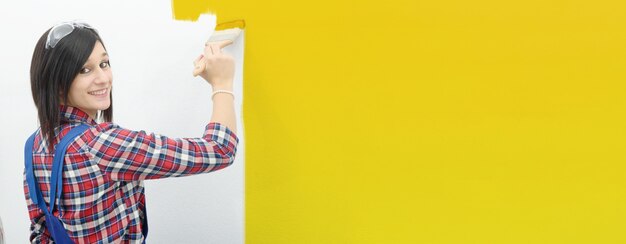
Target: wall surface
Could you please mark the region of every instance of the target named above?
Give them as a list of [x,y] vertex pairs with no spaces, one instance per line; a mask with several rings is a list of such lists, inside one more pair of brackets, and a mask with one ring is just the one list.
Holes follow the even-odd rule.
[[[16,1],[0,8],[0,25],[3,31],[0,49],[2,56],[0,60],[0,98],[2,121],[0,143],[0,216],[4,225],[7,243],[28,243],[29,222],[22,189],[23,155],[23,142],[37,127],[36,110],[30,93],[29,74],[30,61],[36,41],[46,30],[59,21],[83,19],[99,30],[109,52],[114,78],[114,122],[129,129],[149,131],[172,137],[200,137],[211,114],[210,86],[200,78],[193,78],[191,74],[193,67],[192,62],[200,53],[215,24],[215,16],[207,16],[196,23],[174,21],[170,1],[120,1],[92,2],[66,1]],[[146,182],[146,194],[150,226],[149,243],[244,243],[244,149],[243,126],[239,120],[240,147],[234,165],[220,171],[203,175]],[[227,50],[237,59],[237,69],[235,85],[237,113],[241,117],[242,93],[243,37]]]
[[216,13],[218,22],[241,18],[246,20],[244,116],[246,124],[246,242],[255,243],[626,243],[626,142],[626,99],[624,95],[626,75],[626,2],[614,0],[526,0],[522,1],[468,0],[425,1],[421,0],[320,0],[312,1],[244,0],[210,1],[174,0],[174,15],[181,19],[191,18],[208,8]]

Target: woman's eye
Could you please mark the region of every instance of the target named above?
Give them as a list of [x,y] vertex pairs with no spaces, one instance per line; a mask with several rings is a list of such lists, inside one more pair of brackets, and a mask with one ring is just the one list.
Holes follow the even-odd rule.
[[110,64],[109,61],[104,61],[106,62],[102,62],[100,65],[101,68],[105,68],[109,67]]
[[89,73],[91,70],[88,68],[84,68],[80,70],[80,73],[83,74]]

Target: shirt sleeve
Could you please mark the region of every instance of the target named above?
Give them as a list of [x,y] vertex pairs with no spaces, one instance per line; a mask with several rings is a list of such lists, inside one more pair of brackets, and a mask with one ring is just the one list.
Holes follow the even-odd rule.
[[237,136],[224,125],[217,123],[209,123],[206,127],[203,137],[199,138],[172,138],[152,133],[147,133],[143,131],[134,131],[122,128],[112,123],[103,123],[85,132],[86,150],[91,158],[113,181],[130,181],[185,176],[215,171],[226,167],[232,164],[235,157],[238,141]]

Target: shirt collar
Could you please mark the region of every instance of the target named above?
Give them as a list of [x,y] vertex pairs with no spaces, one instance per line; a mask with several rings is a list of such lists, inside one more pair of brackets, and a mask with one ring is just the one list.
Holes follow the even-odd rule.
[[71,122],[79,123],[83,123],[91,125],[97,125],[96,121],[89,116],[88,114],[76,107],[75,107],[63,105],[60,106],[61,116],[61,120]]

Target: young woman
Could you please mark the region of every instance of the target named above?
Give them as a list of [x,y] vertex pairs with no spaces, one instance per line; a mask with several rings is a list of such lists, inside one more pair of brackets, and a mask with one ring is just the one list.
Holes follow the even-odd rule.
[[[205,61],[207,69],[200,75],[212,85],[213,113],[201,138],[171,138],[141,131],[128,130],[112,122],[112,70],[105,46],[95,29],[85,23],[67,22],[52,27],[42,35],[35,47],[30,70],[32,93],[41,128],[33,135],[32,154],[32,170],[36,183],[29,187],[26,179],[24,190],[31,222],[31,243],[48,243],[52,241],[51,233],[48,229],[44,212],[38,204],[33,202],[33,187],[38,188],[46,206],[55,205],[51,213],[61,222],[67,236],[75,243],[140,243],[145,240],[147,231],[146,204],[142,180],[184,176],[205,173],[224,168],[232,164],[236,153],[237,143],[233,88],[234,62],[232,57],[221,52],[221,48],[230,43],[206,45],[203,54],[194,62]],[[50,203],[50,177],[56,146],[70,130],[83,125],[89,126],[70,142],[62,162],[61,193],[54,203]],[[25,179],[29,171],[27,166]]]

